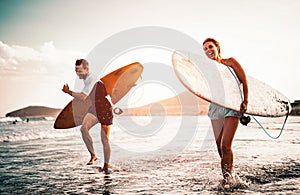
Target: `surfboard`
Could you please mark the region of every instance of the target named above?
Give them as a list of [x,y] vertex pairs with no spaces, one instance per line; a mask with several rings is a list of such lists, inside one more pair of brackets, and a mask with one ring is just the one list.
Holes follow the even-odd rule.
[[[106,88],[107,92],[111,97],[112,104],[115,104],[123,98],[130,90],[135,84],[141,75],[143,70],[143,66],[138,62],[134,62],[134,63],[127,65],[116,70],[108,74],[100,79],[104,84]],[[54,129],[66,129],[75,127],[81,125],[84,117],[88,111],[91,104],[90,98],[86,98],[86,100],[82,101],[75,98],[65,106],[57,117],[54,124]]]
[[[190,91],[197,96],[207,101],[232,110],[239,111],[240,109],[240,105],[243,99],[242,84],[241,86],[233,70],[226,66],[208,58],[203,51],[196,54],[185,51],[174,51],[172,55],[172,62],[175,73],[181,83]],[[248,82],[248,101],[247,114],[266,117],[278,117],[287,115],[291,110],[290,100],[284,95],[275,89],[268,85],[250,76],[247,76]]]

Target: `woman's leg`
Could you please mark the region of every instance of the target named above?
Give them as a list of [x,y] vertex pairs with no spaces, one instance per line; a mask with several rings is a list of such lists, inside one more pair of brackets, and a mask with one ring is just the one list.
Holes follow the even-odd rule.
[[216,141],[218,152],[220,157],[222,158],[221,145],[222,136],[223,132],[224,120],[223,118],[221,119],[219,119],[211,120],[211,123],[213,128],[214,136]]
[[234,137],[236,131],[239,123],[239,118],[235,117],[226,117],[224,121],[223,133],[222,135],[221,146],[221,150],[222,156],[221,163],[222,171],[224,179],[226,179],[232,175],[233,165],[233,159],[232,144]]

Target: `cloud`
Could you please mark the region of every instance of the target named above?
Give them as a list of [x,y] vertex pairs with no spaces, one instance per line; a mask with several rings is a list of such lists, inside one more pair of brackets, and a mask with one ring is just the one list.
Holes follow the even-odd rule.
[[68,82],[70,87],[74,83],[76,76],[74,69],[74,63],[76,59],[86,57],[82,52],[78,51],[65,50],[57,48],[52,41],[44,43],[36,49],[30,47],[17,45],[9,45],[0,41],[0,90],[6,92],[1,96],[0,116],[4,116],[7,111],[26,106],[29,105],[43,105],[57,107],[62,107],[70,99],[61,91],[61,87]]
[[13,79],[28,78],[36,76],[40,77],[47,76],[47,77],[51,76],[60,77],[65,76],[65,74],[69,74],[71,70],[73,70],[72,64],[74,64],[75,59],[86,56],[82,52],[78,51],[65,50],[59,49],[55,47],[53,41],[46,42],[41,46],[37,49],[35,49],[25,46],[13,45],[9,45],[4,43],[0,40],[0,78],[6,78]]

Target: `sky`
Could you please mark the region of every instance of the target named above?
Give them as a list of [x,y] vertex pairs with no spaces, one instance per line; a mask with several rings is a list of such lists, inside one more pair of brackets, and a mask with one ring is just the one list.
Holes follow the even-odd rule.
[[[201,43],[206,37],[214,37],[220,42],[224,55],[236,58],[242,65],[248,74],[266,83],[286,95],[292,102],[300,98],[299,84],[300,80],[299,36],[300,32],[300,2],[296,0],[228,0],[224,1],[212,0],[150,0],[92,0],[88,1],[80,0],[23,0],[0,0],[0,84],[1,94],[0,117],[11,111],[32,105],[38,105],[56,108],[63,108],[72,98],[61,92],[63,84],[68,83],[71,88],[75,85],[76,77],[74,70],[74,63],[76,59],[85,57],[101,42],[118,33],[129,29],[146,26],[158,26],[176,30],[187,35]],[[155,83],[150,83],[151,87],[143,92],[144,100],[154,100],[153,98],[164,98],[175,92],[163,93],[160,84],[155,90]],[[157,51],[152,58],[160,58]],[[138,60],[132,58],[132,62]]]

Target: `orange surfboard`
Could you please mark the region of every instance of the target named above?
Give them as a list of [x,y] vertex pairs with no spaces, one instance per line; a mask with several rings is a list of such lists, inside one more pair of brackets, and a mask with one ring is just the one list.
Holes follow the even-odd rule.
[[[138,79],[141,75],[143,70],[143,66],[138,62],[134,62],[134,63],[127,65],[112,72],[105,76],[100,79],[104,84],[106,88],[107,92],[111,97],[112,104],[115,104],[124,97],[135,84]],[[79,100],[74,98],[71,102],[69,102],[56,118],[54,125],[54,129],[63,129],[72,128],[81,125],[84,117],[88,111],[91,104],[90,98],[88,98],[84,101]]]

